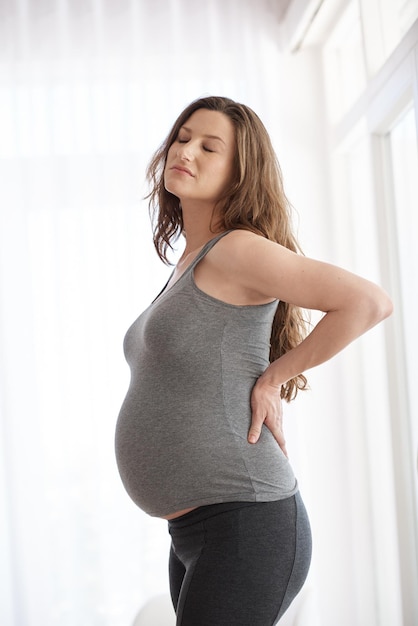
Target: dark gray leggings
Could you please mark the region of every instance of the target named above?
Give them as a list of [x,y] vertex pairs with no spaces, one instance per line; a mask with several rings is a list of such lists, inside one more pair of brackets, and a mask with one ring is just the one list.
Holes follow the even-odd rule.
[[177,626],[273,626],[284,613],[304,584],[309,568],[311,556],[311,534],[307,514],[301,498],[298,494],[280,501],[258,503],[244,502],[215,504],[201,507],[168,523],[172,541],[169,565],[171,598],[177,615]]

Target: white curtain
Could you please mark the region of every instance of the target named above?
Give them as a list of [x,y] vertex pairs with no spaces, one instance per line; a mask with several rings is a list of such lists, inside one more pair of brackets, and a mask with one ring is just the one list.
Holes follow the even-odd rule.
[[277,21],[272,1],[237,0],[0,0],[0,375],[0,453],[0,621],[3,626],[128,626],[147,597],[168,591],[166,565],[168,542],[165,522],[146,517],[131,502],[120,484],[114,459],[113,438],[116,417],[127,388],[129,373],[121,351],[125,329],[159,290],[168,272],[153,253],[143,183],[145,166],[182,107],[202,94],[223,94],[252,105],[275,136],[279,109]]

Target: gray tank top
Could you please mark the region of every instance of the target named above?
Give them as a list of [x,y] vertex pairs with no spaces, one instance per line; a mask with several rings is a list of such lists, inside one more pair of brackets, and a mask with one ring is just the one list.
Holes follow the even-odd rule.
[[116,428],[116,457],[121,478],[128,493],[136,504],[150,515],[162,517],[183,509],[216,503],[239,501],[272,501],[289,497],[297,491],[297,484],[290,464],[265,425],[258,443],[249,445],[247,437],[251,420],[250,397],[255,382],[269,364],[270,335],[277,302],[261,305],[241,306],[225,303],[203,292],[194,282],[194,268],[226,232],[208,242],[175,284],[161,293],[128,330],[124,342],[125,355],[131,370],[130,386],[120,411]]

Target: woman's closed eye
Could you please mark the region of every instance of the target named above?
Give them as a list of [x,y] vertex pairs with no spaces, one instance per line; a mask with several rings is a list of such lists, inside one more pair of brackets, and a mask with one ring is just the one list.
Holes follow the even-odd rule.
[[[211,153],[216,151],[211,147],[205,144],[203,144],[202,147],[203,150],[210,153]],[[177,138],[177,142],[180,144],[186,144],[191,140],[184,138]]]

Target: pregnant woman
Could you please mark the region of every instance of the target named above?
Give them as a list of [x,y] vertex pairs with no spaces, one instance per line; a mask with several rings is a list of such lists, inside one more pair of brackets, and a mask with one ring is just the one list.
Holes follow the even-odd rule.
[[[173,242],[181,233],[185,240],[185,249],[164,289],[128,330],[123,347],[132,373],[130,385],[119,415],[116,431],[116,455],[122,481],[130,497],[144,512],[167,520],[172,542],[169,563],[170,589],[178,626],[274,626],[305,583],[311,556],[311,536],[308,518],[286,450],[282,427],[282,398],[290,402],[306,384],[305,371],[326,361],[392,312],[390,299],[380,287],[343,269],[301,255],[292,231],[290,209],[284,193],[280,170],[266,129],[252,109],[226,98],[212,97],[196,100],[183,111],[149,165],[148,176],[151,183],[150,204],[154,214],[154,244],[164,262]],[[307,335],[300,308],[320,310],[325,316]]]

